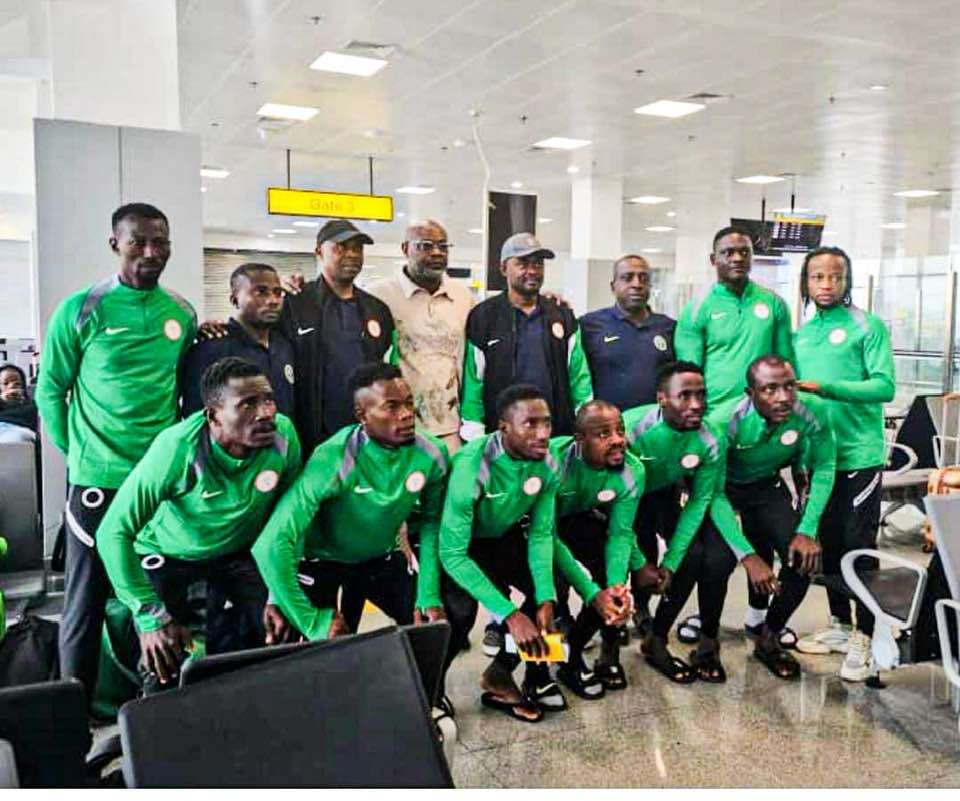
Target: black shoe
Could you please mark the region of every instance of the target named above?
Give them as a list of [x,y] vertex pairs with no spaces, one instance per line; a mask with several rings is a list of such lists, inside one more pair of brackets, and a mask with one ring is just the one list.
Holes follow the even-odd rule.
[[617,629],[618,639],[618,644],[621,646],[625,646],[629,644],[630,640],[630,635],[626,625],[621,626]]
[[557,670],[557,677],[561,682],[583,700],[600,700],[605,694],[605,688],[600,678],[592,671],[585,667],[575,667],[569,664],[563,664]]
[[482,642],[482,649],[484,654],[489,657],[495,657],[500,651],[504,642],[504,634],[501,626],[495,623],[491,623],[486,626]]

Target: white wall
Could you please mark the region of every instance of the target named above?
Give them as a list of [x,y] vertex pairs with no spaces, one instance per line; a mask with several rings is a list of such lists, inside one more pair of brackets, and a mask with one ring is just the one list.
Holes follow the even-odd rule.
[[19,338],[28,339],[37,337],[36,324],[32,299],[34,294],[33,283],[33,272],[30,241],[0,239],[0,286],[3,290],[0,294],[0,338]]

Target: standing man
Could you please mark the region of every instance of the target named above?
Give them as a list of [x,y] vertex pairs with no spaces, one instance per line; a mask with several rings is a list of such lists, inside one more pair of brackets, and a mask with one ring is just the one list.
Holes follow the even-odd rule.
[[71,295],[57,307],[48,325],[36,396],[47,434],[67,458],[68,477],[65,595],[59,642],[62,675],[79,679],[91,697],[96,681],[105,604],[110,592],[109,580],[96,550],[96,531],[121,484],[146,452],[156,435],[177,421],[178,367],[196,332],[196,314],[187,300],[157,284],[171,254],[169,224],[163,212],[148,204],[135,203],[120,207],[113,213],[110,247],[119,260],[119,274]]
[[579,319],[583,346],[591,374],[594,397],[611,403],[621,410],[656,402],[656,375],[661,366],[674,360],[673,340],[676,321],[664,315],[652,312],[649,306],[651,275],[647,260],[635,255],[624,255],[613,264],[613,279],[610,285],[615,298],[614,306],[585,314]]
[[363,268],[363,246],[374,241],[347,220],[330,220],[318,231],[316,252],[318,271],[316,279],[307,283],[301,293],[287,297],[280,320],[281,329],[293,345],[295,356],[295,399],[298,429],[304,454],[308,456],[318,444],[355,420],[353,400],[346,388],[345,379],[356,366],[364,362],[385,361],[396,363],[395,333],[393,316],[384,302],[355,286],[354,281]]
[[712,410],[727,402],[741,398],[745,389],[747,370],[752,361],[762,355],[774,354],[794,363],[790,314],[787,305],[777,294],[750,281],[753,251],[751,237],[746,230],[731,226],[719,230],[714,237],[710,262],[716,270],[717,280],[705,297],[690,301],[682,311],[675,333],[676,358],[700,365],[704,371],[708,407]]
[[[210,585],[206,615],[206,653],[213,654],[231,650],[236,639],[240,648],[258,647],[279,639],[287,625],[275,607],[267,605],[267,592],[249,552],[276,502],[300,470],[300,448],[292,422],[277,412],[270,383],[259,367],[232,356],[215,363],[204,372],[201,390],[205,409],[161,433],[120,488],[97,533],[97,547],[118,598],[130,608],[140,639],[148,692],[174,680],[200,622],[188,603],[188,589],[199,580]],[[231,601],[229,620],[238,624],[239,636],[224,624],[224,599]]]
[[[722,682],[727,677],[719,660],[718,630],[727,581],[737,562],[741,560],[751,582],[768,592],[776,583],[770,568],[758,557],[737,527],[725,527],[721,532],[706,517],[715,492],[721,491],[725,453],[724,443],[704,420],[706,394],[701,367],[689,362],[675,362],[662,368],[659,374],[658,404],[629,410],[623,415],[630,449],[644,464],[647,487],[654,491],[683,482],[689,486],[689,499],[679,512],[674,511],[675,529],[666,532],[668,547],[660,566],[662,575],[658,590],[664,593],[642,648],[648,663],[676,683],[690,683],[698,677],[708,682]],[[700,648],[691,655],[695,670],[668,652],[667,643],[670,629],[696,584],[703,622]],[[645,561],[640,552],[635,550],[631,568],[642,567]]]
[[[812,299],[816,306],[816,315],[796,333],[798,389],[815,394],[824,400],[837,442],[836,471],[833,493],[819,524],[825,575],[839,575],[841,557],[852,549],[875,547],[880,515],[882,472],[886,461],[883,404],[893,400],[895,392],[894,363],[889,334],[882,320],[852,305],[851,291],[853,284],[851,261],[841,248],[823,247],[806,255],[801,274],[801,294],[805,305]],[[847,595],[828,588],[828,599],[832,617],[830,626],[798,641],[797,649],[807,653],[847,652],[839,675],[848,681],[863,681],[873,673],[871,650],[874,617],[860,602],[856,603],[856,631],[852,631],[851,602]]]
[[444,227],[433,219],[410,224],[406,230],[402,250],[407,262],[393,277],[373,282],[366,289],[389,306],[396,325],[400,368],[414,395],[417,428],[443,440],[452,455],[460,446],[460,398],[467,317],[474,304],[473,295],[463,283],[450,279],[446,274],[450,244]]
[[[819,567],[821,550],[817,537],[818,525],[834,485],[836,445],[824,405],[815,397],[798,398],[795,374],[791,365],[780,357],[771,355],[754,360],[749,369],[747,395],[736,407],[726,428],[727,451],[725,492],[716,492],[710,511],[721,531],[738,525],[733,512],[739,513],[744,534],[768,565],[772,567],[774,551],[779,555],[781,566],[778,580],[783,590],[767,608],[769,597],[750,588],[750,607],[763,615],[746,629],[756,637],[755,656],[778,678],[791,679],[799,675],[799,664],[781,645],[781,636],[789,620],[806,595],[812,573]],[[810,471],[809,492],[802,513],[794,508],[792,496],[781,476],[781,470],[789,465]]]
[[529,384],[538,388],[552,411],[555,434],[572,434],[574,416],[581,405],[593,398],[589,370],[581,342],[581,334],[573,312],[540,294],[544,278],[544,259],[554,259],[554,252],[544,248],[531,233],[518,233],[505,240],[501,252],[501,271],[507,279],[507,291],[486,300],[476,306],[468,316],[460,433],[463,440],[470,440],[497,429],[499,424],[495,400],[506,387],[519,383]]
[[278,327],[283,305],[283,293],[276,270],[267,264],[245,263],[236,268],[230,276],[230,302],[234,309],[223,338],[208,339],[193,346],[188,353],[181,372],[182,412],[184,418],[204,407],[201,395],[201,379],[207,368],[215,362],[229,356],[241,358],[258,366],[270,382],[277,411],[294,420],[294,386],[295,376],[293,347]]

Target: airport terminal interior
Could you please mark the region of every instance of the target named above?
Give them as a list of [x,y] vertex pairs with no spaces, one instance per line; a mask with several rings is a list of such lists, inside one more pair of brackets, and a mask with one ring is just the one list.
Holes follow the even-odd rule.
[[960,174],[960,5],[944,0],[348,0],[0,0],[0,787],[887,788],[960,788],[960,202],[952,199]]

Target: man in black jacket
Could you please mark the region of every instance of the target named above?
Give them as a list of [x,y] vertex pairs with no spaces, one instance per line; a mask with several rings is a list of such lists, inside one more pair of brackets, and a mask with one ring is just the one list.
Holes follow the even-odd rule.
[[501,270],[507,281],[507,291],[484,301],[473,308],[468,317],[461,412],[461,438],[469,440],[496,429],[495,399],[505,387],[518,383],[532,384],[542,391],[552,412],[555,435],[572,434],[574,416],[581,405],[593,398],[589,369],[580,338],[580,332],[574,313],[540,293],[544,278],[544,258],[554,258],[554,252],[544,248],[531,233],[518,233],[507,239],[501,250]]
[[318,231],[316,251],[318,271],[316,279],[307,283],[300,294],[287,296],[280,322],[281,328],[295,348],[295,400],[297,412],[297,426],[305,459],[309,457],[314,447],[343,427],[355,422],[353,404],[344,379],[359,363],[382,360],[397,364],[396,335],[393,317],[386,304],[353,284],[363,267],[363,244],[373,244],[373,239],[346,220],[331,220]]

